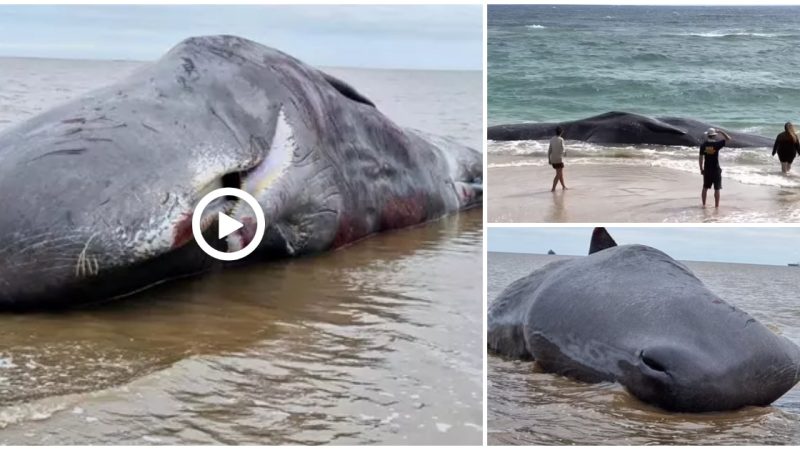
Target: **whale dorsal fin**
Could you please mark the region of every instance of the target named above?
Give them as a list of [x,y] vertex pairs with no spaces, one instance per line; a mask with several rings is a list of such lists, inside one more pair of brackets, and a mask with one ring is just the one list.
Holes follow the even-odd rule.
[[593,231],[590,245],[589,254],[592,254],[597,252],[608,248],[618,246],[614,240],[610,235],[605,228],[601,227],[596,227]]
[[685,135],[687,134],[686,130],[680,128],[658,119],[648,119],[648,120],[642,123],[646,126],[644,127],[653,132],[665,133],[670,134],[681,135]]
[[370,100],[360,93],[354,88],[345,82],[324,72],[320,72],[325,80],[340,93],[347,98],[360,103],[375,107],[375,104]]

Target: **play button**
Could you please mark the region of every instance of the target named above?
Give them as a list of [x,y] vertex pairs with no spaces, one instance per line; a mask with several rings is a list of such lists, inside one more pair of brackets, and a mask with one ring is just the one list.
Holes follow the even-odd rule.
[[218,215],[218,239],[222,239],[226,237],[244,226],[242,223],[221,212]]
[[[265,230],[265,220],[263,212],[256,199],[246,192],[236,188],[222,188],[210,192],[199,201],[193,213],[192,220],[192,229],[195,240],[202,250],[210,256],[216,259],[226,261],[234,261],[244,258],[255,250],[262,240]],[[201,222],[203,218],[203,212],[211,202],[220,197],[236,197],[245,202],[250,208],[255,216],[256,226],[255,232],[248,244],[239,250],[232,252],[222,252],[209,245],[202,233]],[[245,227],[243,223],[220,211],[217,215],[218,233],[218,239],[222,240]]]

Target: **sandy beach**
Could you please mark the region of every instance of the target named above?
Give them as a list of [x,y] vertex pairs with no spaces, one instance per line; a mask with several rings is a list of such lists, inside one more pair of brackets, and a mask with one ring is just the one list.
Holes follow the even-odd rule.
[[694,176],[682,171],[658,167],[631,166],[622,164],[599,165],[569,165],[564,169],[568,190],[562,191],[560,186],[551,194],[550,189],[554,171],[550,166],[493,167],[491,157],[487,185],[488,222],[576,222],[580,223],[611,222],[794,222],[800,221],[800,192],[796,189],[744,184],[723,176],[723,184],[720,209],[713,208],[713,190],[709,190],[708,206],[703,208],[700,201],[701,175]]

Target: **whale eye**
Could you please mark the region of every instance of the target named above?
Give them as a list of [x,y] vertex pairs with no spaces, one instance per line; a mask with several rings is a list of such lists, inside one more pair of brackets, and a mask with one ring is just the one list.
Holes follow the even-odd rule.
[[642,352],[641,358],[643,363],[653,370],[661,372],[666,372],[666,368],[661,364],[657,361],[647,356],[645,356]]

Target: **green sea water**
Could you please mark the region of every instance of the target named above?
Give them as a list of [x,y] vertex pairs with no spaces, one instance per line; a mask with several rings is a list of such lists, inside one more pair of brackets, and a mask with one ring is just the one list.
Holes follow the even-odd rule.
[[727,7],[491,5],[488,10],[488,124],[576,119],[614,110],[630,111],[647,115],[668,115],[689,117],[737,129],[768,135],[778,132],[787,120],[800,121],[800,86],[797,79],[800,72],[800,7]]

